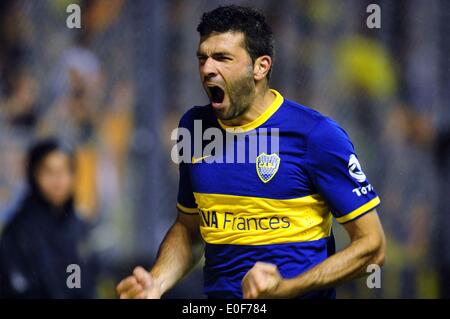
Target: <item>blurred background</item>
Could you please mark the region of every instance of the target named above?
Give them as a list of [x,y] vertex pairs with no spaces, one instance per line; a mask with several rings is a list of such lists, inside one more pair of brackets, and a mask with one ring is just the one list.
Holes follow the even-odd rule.
[[[338,298],[450,298],[450,34],[450,2],[445,0],[346,1],[316,0],[260,0],[256,1],[156,0],[1,0],[0,5],[0,233],[13,219],[26,191],[26,154],[30,145],[38,139],[53,136],[74,146],[77,169],[75,179],[75,206],[78,214],[90,227],[83,239],[84,249],[96,259],[95,294],[98,298],[115,298],[114,286],[137,265],[151,266],[161,240],[175,218],[178,170],[170,158],[172,143],[170,135],[182,114],[192,106],[209,103],[200,85],[195,52],[198,42],[196,27],[202,13],[219,5],[232,3],[253,6],[265,13],[275,33],[276,55],[271,85],[286,97],[313,108],[335,119],[346,129],[354,143],[365,171],[383,201],[379,211],[388,239],[387,262],[383,270],[381,289],[368,289],[363,279],[338,287]],[[166,297],[202,298],[202,270],[200,265]],[[66,28],[66,8],[72,2],[81,6],[82,29]],[[366,8],[372,2],[381,6],[381,29],[368,29]],[[349,243],[346,235],[338,225],[334,230],[339,248]],[[44,251],[35,258],[46,258]]]

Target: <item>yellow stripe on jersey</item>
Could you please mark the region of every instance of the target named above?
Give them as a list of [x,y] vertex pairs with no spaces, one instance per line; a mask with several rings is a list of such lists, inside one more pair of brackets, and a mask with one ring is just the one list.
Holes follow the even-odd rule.
[[329,209],[319,194],[291,199],[276,199],[218,194],[194,193],[199,210],[201,221],[200,229],[203,238],[207,243],[214,244],[259,245],[289,243],[311,241],[330,236],[332,221],[332,216]]
[[366,213],[376,207],[380,202],[380,198],[377,196],[375,198],[363,205],[349,213],[341,217],[335,219],[340,223],[344,223],[354,219],[363,214]]
[[283,96],[277,91],[273,89],[270,90],[276,95],[275,99],[271,105],[261,115],[251,122],[240,126],[229,126],[225,124],[218,118],[218,122],[223,129],[234,131],[235,130],[239,130],[239,132],[247,132],[255,129],[261,125],[269,119],[279,108],[283,104],[284,100]]
[[183,213],[188,214],[198,214],[198,208],[189,208],[180,204],[181,203],[177,203],[176,208]]

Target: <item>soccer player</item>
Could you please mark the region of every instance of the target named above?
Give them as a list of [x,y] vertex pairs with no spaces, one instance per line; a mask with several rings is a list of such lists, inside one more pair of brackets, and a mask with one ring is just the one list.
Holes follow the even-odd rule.
[[[336,284],[363,275],[370,264],[383,265],[385,250],[385,238],[376,210],[380,200],[362,170],[353,146],[346,132],[332,120],[311,109],[284,98],[278,91],[268,88],[273,59],[273,35],[264,17],[254,9],[237,6],[224,6],[204,14],[197,29],[201,36],[197,54],[201,81],[210,100],[210,105],[191,108],[181,119],[180,127],[194,132],[195,121],[201,121],[203,130],[214,128],[228,134],[232,132],[262,134],[270,134],[270,129],[277,128],[279,139],[278,149],[270,144],[270,151],[261,152],[251,161],[229,163],[224,160],[228,149],[195,156],[191,162],[179,164],[180,177],[177,209],[180,214],[161,244],[156,261],[149,271],[137,266],[131,275],[119,283],[117,290],[121,298],[159,298],[172,287],[198,263],[204,251],[204,292],[210,298],[334,298]],[[351,243],[344,249],[335,253],[334,240],[331,228],[333,216],[346,229]],[[232,139],[231,148],[239,149],[238,141]],[[246,157],[252,157],[252,153],[246,149]]]

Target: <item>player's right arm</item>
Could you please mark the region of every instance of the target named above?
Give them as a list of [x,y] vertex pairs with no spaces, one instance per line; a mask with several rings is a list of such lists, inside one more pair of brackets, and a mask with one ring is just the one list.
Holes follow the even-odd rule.
[[[191,270],[198,263],[203,253],[203,242],[201,238],[199,225],[200,219],[194,194],[192,187],[190,173],[190,164],[182,161],[179,164],[179,183],[177,201],[177,208],[180,212],[175,222],[167,233],[160,246],[156,261],[149,272],[140,266],[135,268],[132,275],[121,281],[117,287],[117,292],[120,298],[159,298],[171,288]],[[184,128],[193,131],[194,116],[192,116],[192,109],[183,115],[179,124],[179,128]],[[177,147],[180,140],[185,137],[178,136]]]
[[203,255],[203,242],[201,238],[199,227],[199,214],[188,214],[180,213],[160,245],[156,261],[150,271],[146,271],[143,267],[135,267],[132,275],[121,281],[117,287],[117,293],[121,299],[152,299],[159,298],[195,267]]

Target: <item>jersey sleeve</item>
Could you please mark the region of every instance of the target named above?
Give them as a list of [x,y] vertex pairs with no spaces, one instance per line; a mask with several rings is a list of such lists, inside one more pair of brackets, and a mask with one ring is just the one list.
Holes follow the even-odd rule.
[[188,164],[186,163],[179,163],[179,185],[177,201],[177,209],[183,213],[190,214],[197,214],[198,212],[197,205],[195,201],[195,197],[194,197],[190,180]]
[[[193,192],[190,175],[190,171],[189,167],[190,163],[181,162],[179,165],[179,184],[178,189],[177,204],[176,206],[179,211],[186,214],[198,214],[197,206]],[[189,115],[187,112],[181,119],[179,124],[179,128],[185,128],[189,129]],[[178,139],[177,143],[180,141]]]
[[380,204],[380,200],[373,187],[369,182],[361,167],[353,146],[346,132],[333,121],[325,117],[318,123],[309,135],[307,148],[306,159],[308,173],[315,189],[322,195],[329,206],[333,215],[339,223],[345,223],[358,218],[372,210]]

